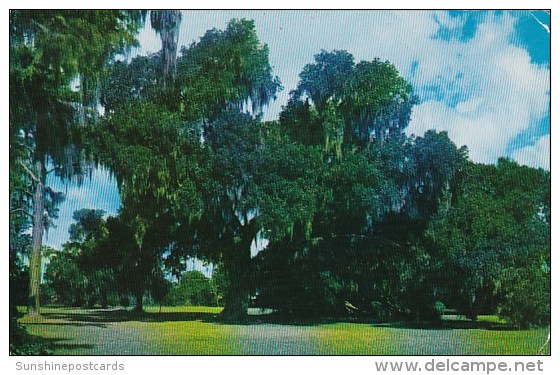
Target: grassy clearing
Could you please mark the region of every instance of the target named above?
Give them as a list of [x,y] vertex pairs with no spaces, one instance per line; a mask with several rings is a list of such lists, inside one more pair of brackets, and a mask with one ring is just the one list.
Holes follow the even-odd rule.
[[[377,325],[365,322],[346,322],[307,324],[276,323],[259,317],[244,325],[222,324],[215,318],[221,309],[209,307],[163,307],[160,314],[158,307],[148,307],[146,313],[140,315],[125,311],[54,308],[43,308],[43,319],[33,322],[25,322],[29,332],[44,339],[52,349],[54,354],[65,355],[213,355],[218,354],[241,355],[252,354],[256,355],[277,354],[283,355],[304,354],[347,355],[502,355],[510,354],[535,355],[547,337],[547,329],[521,330],[509,330],[494,317],[484,317],[480,325],[466,324],[416,328],[396,325]],[[484,321],[493,325],[483,325]]]

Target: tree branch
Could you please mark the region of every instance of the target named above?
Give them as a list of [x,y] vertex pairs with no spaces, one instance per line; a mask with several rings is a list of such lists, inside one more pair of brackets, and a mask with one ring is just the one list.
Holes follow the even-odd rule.
[[18,208],[13,209],[8,213],[12,214],[17,212],[20,211],[25,214],[31,217],[33,216],[33,215],[23,208],[20,207]]
[[40,181],[30,169],[20,160],[19,163],[20,166],[28,173],[32,180],[36,182],[40,182]]
[[60,170],[60,168],[59,167],[55,167],[45,172],[45,175],[47,175],[58,170]]
[[14,191],[22,192],[23,193],[30,197],[33,197],[33,193],[30,191],[24,188],[15,188]]

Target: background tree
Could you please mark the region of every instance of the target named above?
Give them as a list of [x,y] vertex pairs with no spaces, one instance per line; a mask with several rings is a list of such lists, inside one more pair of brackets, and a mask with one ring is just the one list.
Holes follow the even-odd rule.
[[[511,318],[517,324],[528,324],[542,322],[543,314],[533,312],[547,310],[547,287],[546,282],[550,256],[550,224],[548,220],[549,174],[545,171],[523,167],[504,159],[500,159],[497,166],[472,164],[467,167],[463,190],[456,203],[448,212],[431,223],[427,235],[429,246],[434,246],[444,261],[444,268],[452,274],[462,276],[448,279],[446,285],[455,305],[468,316],[474,319],[479,313],[495,311],[503,303],[509,306],[503,309],[504,317],[516,310],[520,315]],[[519,290],[530,284],[539,292],[532,295],[531,309],[528,300],[519,299]],[[525,321],[521,320],[523,309],[527,312]],[[519,305],[513,308],[511,302],[517,299]],[[537,280],[545,284],[537,287]],[[462,280],[451,284],[449,280]]]
[[98,248],[108,235],[108,231],[106,227],[105,213],[103,210],[87,209],[82,209],[74,212],[73,217],[75,221],[69,228],[70,239],[65,245],[64,250],[69,251],[73,251],[77,253],[77,262],[80,268],[87,278],[86,295],[86,303],[92,308],[97,302],[103,307],[109,306],[109,297],[115,295],[115,279],[113,270],[108,265],[104,259],[98,256]]
[[51,251],[49,263],[46,270],[45,279],[47,285],[56,295],[59,304],[74,306],[87,306],[92,307],[97,304],[107,308],[109,304],[109,297],[116,297],[115,293],[116,285],[113,271],[104,259],[100,257],[98,247],[106,240],[108,233],[104,216],[104,211],[92,209],[82,209],[74,212],[73,217],[75,221],[69,228],[70,238],[61,251]]
[[171,282],[167,279],[165,275],[160,268],[154,272],[154,273],[150,287],[150,292],[151,296],[155,302],[159,304],[159,312],[161,313],[162,308],[162,304],[166,301],[166,298],[170,291],[171,287]]
[[86,291],[88,279],[80,267],[77,260],[79,254],[69,251],[53,253],[47,268],[45,275],[45,283],[53,290],[56,295],[56,302],[62,305],[80,307],[86,305]]
[[[322,139],[316,140],[327,148],[335,150],[344,143],[351,149],[357,145],[367,145],[374,139],[381,143],[390,135],[400,136],[408,124],[412,107],[418,101],[412,92],[412,86],[400,76],[395,67],[387,61],[383,62],[378,59],[369,62],[363,61],[355,65],[352,55],[345,51],[336,50],[331,52],[322,51],[315,56],[315,62],[306,65],[300,75],[300,80],[296,89],[292,91],[288,105],[281,116],[287,126],[292,127],[298,124],[292,124],[293,118],[289,113],[295,111],[305,102],[309,110],[309,98],[322,120]],[[312,123],[308,123],[305,127],[318,128]]]
[[116,111],[94,128],[92,136],[96,144],[96,152],[100,159],[114,171],[120,187],[122,207],[119,219],[120,224],[113,226],[114,234],[110,231],[109,236],[125,236],[133,242],[120,247],[113,245],[120,242],[116,237],[107,242],[105,251],[121,255],[114,264],[127,289],[135,295],[138,310],[142,310],[142,300],[144,292],[148,289],[155,271],[162,263],[162,254],[178,239],[173,235],[201,215],[202,203],[200,189],[205,185],[202,176],[202,161],[205,150],[201,148],[192,125],[181,118],[178,114],[170,112],[162,106],[146,102],[140,102]]
[[211,280],[200,271],[186,271],[181,277],[178,283],[172,285],[170,290],[165,300],[167,305],[176,306],[182,306],[186,305],[197,306],[216,306],[217,300],[216,289]]

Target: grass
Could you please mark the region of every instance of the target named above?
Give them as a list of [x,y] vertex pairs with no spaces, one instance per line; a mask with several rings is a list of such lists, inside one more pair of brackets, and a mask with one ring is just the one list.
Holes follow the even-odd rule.
[[49,346],[54,354],[65,355],[262,355],[272,354],[287,355],[309,354],[332,355],[535,355],[546,339],[548,329],[511,330],[495,316],[482,317],[480,322],[451,321],[436,327],[413,327],[394,324],[376,324],[369,322],[332,322],[297,324],[276,321],[265,316],[253,317],[247,325],[222,324],[216,317],[222,309],[211,307],[163,307],[160,314],[158,307],[147,307],[145,314],[137,314],[128,311],[63,308],[42,308],[42,319],[35,321],[22,320],[31,334],[41,337]]

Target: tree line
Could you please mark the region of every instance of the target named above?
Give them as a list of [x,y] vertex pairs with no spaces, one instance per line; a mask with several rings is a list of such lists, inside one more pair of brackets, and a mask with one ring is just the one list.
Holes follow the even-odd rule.
[[[436,320],[448,308],[474,319],[480,314],[497,313],[517,325],[547,324],[550,319],[550,173],[502,158],[494,166],[470,162],[467,147],[457,147],[444,132],[428,131],[422,136],[407,136],[405,131],[417,99],[411,86],[390,62],[379,59],[356,62],[348,51],[321,51],[303,69],[277,121],[263,121],[263,111],[282,88],[269,63],[269,47],[259,41],[253,20],[233,19],[224,30],[210,29],[196,42],[176,53],[181,12],[153,11],[149,18],[164,42],[160,53],[115,61],[114,56],[129,47],[148,13],[116,11],[15,11],[11,13],[10,46],[10,280],[25,279],[24,257],[29,257],[29,313],[38,314],[42,234],[50,224],[63,197],[45,185],[46,166],[62,177],[81,179],[94,164],[109,167],[118,181],[122,204],[118,216],[106,218],[101,210],[77,210],[69,241],[60,252],[53,252],[45,276],[59,300],[74,304],[109,304],[110,297],[133,296],[136,309],[142,310],[146,295],[163,302],[170,291],[169,279],[182,277],[187,259],[194,257],[219,265],[223,297],[223,320],[244,320],[250,301],[295,316],[344,316],[350,310],[380,320],[399,319]],[[80,296],[63,296],[63,290],[82,290]]]

